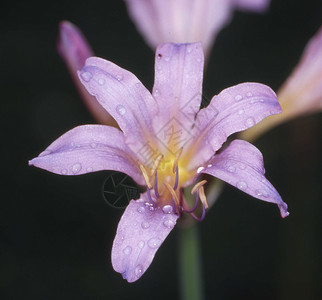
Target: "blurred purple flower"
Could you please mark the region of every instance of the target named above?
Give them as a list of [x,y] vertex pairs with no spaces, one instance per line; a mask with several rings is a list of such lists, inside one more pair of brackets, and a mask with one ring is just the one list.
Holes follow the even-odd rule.
[[218,32],[231,20],[234,9],[239,9],[247,11],[262,12],[268,8],[270,0],[125,0],[128,8],[129,14],[148,44],[154,49],[160,44],[168,42],[178,43],[201,42],[207,56]]
[[[200,43],[192,44],[164,44],[157,47],[155,63],[155,80],[152,95],[133,74],[108,61],[95,57],[88,58],[84,67],[79,73],[80,80],[88,90],[117,122],[121,130],[106,125],[87,125],[76,127],[59,138],[37,157],[31,160],[30,164],[58,174],[69,175],[76,175],[103,170],[113,170],[122,172],[132,177],[138,184],[146,186],[146,192],[142,194],[138,200],[131,200],[119,223],[112,251],[112,263],[115,270],[121,273],[128,282],[136,281],[147,269],[151,263],[157,250],[175,225],[178,218],[185,212],[190,213],[196,220],[203,220],[208,205],[204,191],[205,179],[196,183],[200,174],[205,173],[216,177],[261,200],[278,204],[282,218],[288,216],[287,207],[276,190],[264,176],[263,157],[257,148],[246,141],[236,140],[219,153],[217,153],[229,135],[253,126],[269,115],[281,113],[281,109],[274,92],[267,86],[257,83],[244,83],[225,89],[218,95],[213,97],[208,107],[200,109],[203,73],[203,51]],[[191,193],[195,195],[195,203],[191,209],[183,194],[183,189],[194,183]]]
[[277,93],[283,112],[282,114],[265,120],[259,124],[241,134],[242,138],[253,140],[268,130],[280,124],[298,117],[307,115],[309,114],[321,112],[322,108],[322,26],[313,38],[312,37],[306,46],[299,62],[297,66]]

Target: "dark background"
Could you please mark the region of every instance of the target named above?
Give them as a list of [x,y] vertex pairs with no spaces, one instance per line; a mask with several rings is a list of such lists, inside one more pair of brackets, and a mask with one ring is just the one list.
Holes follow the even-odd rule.
[[[102,184],[111,173],[103,172],[72,177],[60,176],[27,166],[27,161],[37,155],[59,136],[75,126],[94,122],[83,105],[73,85],[66,68],[56,51],[56,40],[59,20],[71,20],[81,28],[98,56],[106,58],[135,73],[148,88],[152,89],[154,56],[129,19],[123,1],[58,1],[2,1],[0,26],[1,142],[2,164],[0,223],[0,299],[175,299],[179,297],[177,270],[177,251],[178,229],[174,230],[158,252],[150,268],[138,282],[129,284],[113,271],[110,261],[110,252],[116,229],[122,211],[108,206],[102,196]],[[252,198],[228,186],[200,225],[201,243],[203,257],[205,292],[208,299],[321,299],[322,240],[321,231],[322,187],[322,157],[322,113],[292,121],[269,132],[256,141],[265,158],[267,175],[288,204],[291,215],[284,220],[280,218],[277,207]],[[257,81],[265,83],[277,90],[296,64],[306,43],[322,23],[322,6],[320,0],[272,0],[270,11],[264,15],[236,12],[232,23],[221,31],[215,43],[205,75],[204,94],[209,98],[223,88],[245,81]]]

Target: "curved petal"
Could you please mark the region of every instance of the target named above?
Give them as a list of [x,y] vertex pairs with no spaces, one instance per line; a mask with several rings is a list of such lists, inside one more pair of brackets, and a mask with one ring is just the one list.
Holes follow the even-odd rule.
[[124,133],[127,144],[136,152],[146,144],[147,136],[152,136],[152,118],[157,112],[157,106],[155,101],[149,92],[136,77],[130,72],[117,66],[111,62],[96,57],[92,57],[86,60],[86,65],[79,73],[79,78],[89,92],[96,97],[98,101],[116,121]]
[[93,56],[93,52],[90,46],[81,31],[75,25],[70,22],[66,21],[62,21],[59,25],[59,29],[60,29],[57,47],[58,52],[65,62],[67,66],[71,76],[85,104],[95,119],[100,123],[108,125],[116,125],[114,120],[102,107],[97,101],[96,98],[89,94],[80,81],[77,75],[77,71],[81,69],[85,64],[86,59],[91,56]]
[[281,108],[278,102],[277,97],[273,90],[264,84],[256,83],[242,83],[224,90],[218,95],[213,97],[209,105],[198,113],[193,134],[198,137],[196,144],[198,149],[195,161],[195,166],[199,166],[209,159],[222,145],[230,134],[244,130],[253,126],[261,121],[268,116],[281,113]]
[[124,141],[122,132],[116,128],[102,125],[83,125],[70,130],[55,141],[44,151],[37,157],[29,161],[29,165],[35,166],[57,174],[66,175],[78,175],[103,170],[112,170],[122,172],[130,176],[139,184],[144,184],[144,180],[137,165],[133,154]]
[[238,140],[234,140],[224,151],[214,157],[211,161],[209,166],[200,172],[202,173],[206,173],[223,180],[254,197],[265,201],[277,204],[280,210],[281,215],[283,218],[289,215],[287,209],[287,205],[272,185],[266,178],[264,175],[265,171],[263,164],[263,158],[261,152],[254,146],[246,141]]
[[162,44],[157,48],[155,62],[155,80],[153,90],[153,95],[157,102],[160,110],[158,117],[154,119],[154,130],[157,133],[172,120],[176,123],[176,127],[184,127],[176,129],[183,129],[184,133],[190,131],[193,125],[196,115],[200,108],[202,90],[203,68],[204,60],[203,51],[200,43],[188,44],[169,44]]
[[322,108],[322,26],[320,28],[314,37],[308,43],[303,53],[300,61],[278,92],[278,97],[283,110],[283,114],[267,119],[260,124],[242,133],[242,137],[248,140],[253,140],[270,129],[282,123],[300,116],[321,112]]
[[124,212],[118,225],[117,232],[113,244],[111,257],[114,270],[122,274],[123,278],[129,282],[133,282],[139,279],[149,267],[158,249],[175,225],[179,215],[165,213],[161,208],[152,206],[147,200],[146,194],[142,194],[141,199],[134,201],[132,199]]

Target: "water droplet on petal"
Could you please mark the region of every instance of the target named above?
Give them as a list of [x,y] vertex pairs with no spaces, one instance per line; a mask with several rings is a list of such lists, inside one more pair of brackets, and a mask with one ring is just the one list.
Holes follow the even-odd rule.
[[117,105],[116,108],[116,112],[117,110],[118,114],[123,115],[127,112],[126,111],[125,107],[121,105]]
[[197,170],[198,175],[204,168],[205,167],[199,167]]
[[244,112],[243,108],[242,110],[241,108],[238,112],[239,115],[242,115]]
[[144,222],[141,223],[141,227],[144,229],[146,229],[150,227],[150,223],[144,221]]
[[67,170],[66,169],[62,169],[61,172],[62,175],[66,175],[67,174]]
[[162,209],[165,214],[169,214],[173,212],[173,209],[171,205],[164,205]]
[[163,224],[165,227],[170,229],[174,227],[175,224],[174,221],[173,222],[170,218],[169,220],[165,220]]
[[237,169],[233,166],[230,166],[227,168],[230,173],[234,173],[236,170]]
[[132,251],[132,247],[131,246],[127,246],[127,247],[123,249],[123,253],[126,255],[129,255]]
[[201,58],[197,58],[197,62],[201,62]]
[[255,125],[255,121],[254,118],[250,117],[246,120],[245,124],[247,128],[249,128]]
[[140,277],[143,273],[143,268],[141,264],[139,265],[135,268],[135,273],[137,277]]
[[212,164],[208,164],[207,168],[208,166],[208,168],[212,167]]
[[168,61],[166,62],[170,61],[170,57],[165,57],[165,61]]
[[88,167],[86,170],[88,171],[86,172],[92,172],[93,170],[93,168],[92,167]]
[[81,77],[85,82],[89,82],[92,78],[93,77],[92,73],[85,71],[86,72],[82,72],[80,76],[81,76]]
[[99,85],[103,86],[105,83],[105,79],[101,78],[98,80]]
[[160,71],[161,69],[162,71],[162,66],[158,65],[157,69]]
[[248,97],[250,97],[254,95],[250,92],[249,92],[245,95]]
[[191,47],[187,47],[187,53],[191,53],[192,52],[192,48]]
[[97,146],[97,144],[96,143],[92,143],[90,144],[91,148],[96,148]]
[[72,172],[75,174],[77,174],[81,169],[82,168],[80,163],[77,163],[73,165],[72,168]]
[[240,190],[244,190],[248,187],[247,186],[246,182],[242,181],[238,181],[240,182],[237,182],[237,188],[239,188]]
[[117,80],[120,81],[124,78],[123,77],[122,75],[116,75]]
[[156,238],[152,238],[148,241],[148,245],[149,247],[155,249],[153,248],[157,248],[161,245],[162,241],[160,239]]
[[145,243],[144,241],[140,241],[138,244],[138,247],[141,249],[144,247]]
[[154,89],[156,90],[153,90],[153,96],[157,97],[158,95],[159,97],[160,93],[158,89]]
[[140,207],[136,210],[140,213],[144,213],[145,212],[145,208],[141,206],[142,207]]
[[236,101],[240,101],[243,97],[240,95],[236,95],[235,98]]

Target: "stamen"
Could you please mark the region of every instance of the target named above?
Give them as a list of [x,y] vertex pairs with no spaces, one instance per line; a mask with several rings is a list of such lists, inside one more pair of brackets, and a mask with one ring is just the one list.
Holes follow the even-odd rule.
[[175,171],[176,173],[175,183],[173,189],[176,190],[178,186],[179,180],[179,171],[178,164]]
[[151,171],[151,177],[152,177],[159,167],[162,160],[164,156],[162,155],[164,154],[159,154],[154,163],[153,167]]
[[202,185],[199,190],[200,199],[203,204],[204,205],[207,210],[209,206],[207,202],[206,196],[204,191],[204,187]]
[[140,167],[140,168],[146,183],[147,187],[150,189],[154,188],[153,187],[151,183],[150,179],[147,172],[145,168],[141,163],[139,167]]
[[195,203],[192,209],[187,209],[189,210],[184,209],[185,212],[190,213],[194,212],[196,209],[198,204],[199,198],[199,190],[197,190],[196,194],[196,198]]
[[198,190],[206,183],[208,182],[205,180],[203,180],[199,182],[192,188],[191,193],[192,194],[193,194]]
[[173,173],[175,172],[178,165],[178,162],[183,150],[183,147],[181,147],[176,154],[173,165]]
[[155,194],[157,198],[160,198],[160,195],[158,191],[158,183],[157,172],[156,170],[155,175],[154,186]]
[[153,198],[151,197],[151,193],[149,188],[147,188],[147,193],[148,199],[150,203],[155,202]]
[[190,213],[190,214],[195,220],[199,222],[203,220],[205,217],[205,205],[203,201],[202,204],[203,202],[202,214],[198,219],[197,215],[196,217],[194,213]]
[[175,203],[176,208],[178,211],[179,205],[180,205],[179,200],[176,194],[176,193],[169,183],[165,182],[164,183],[164,184],[168,190],[170,192]]

